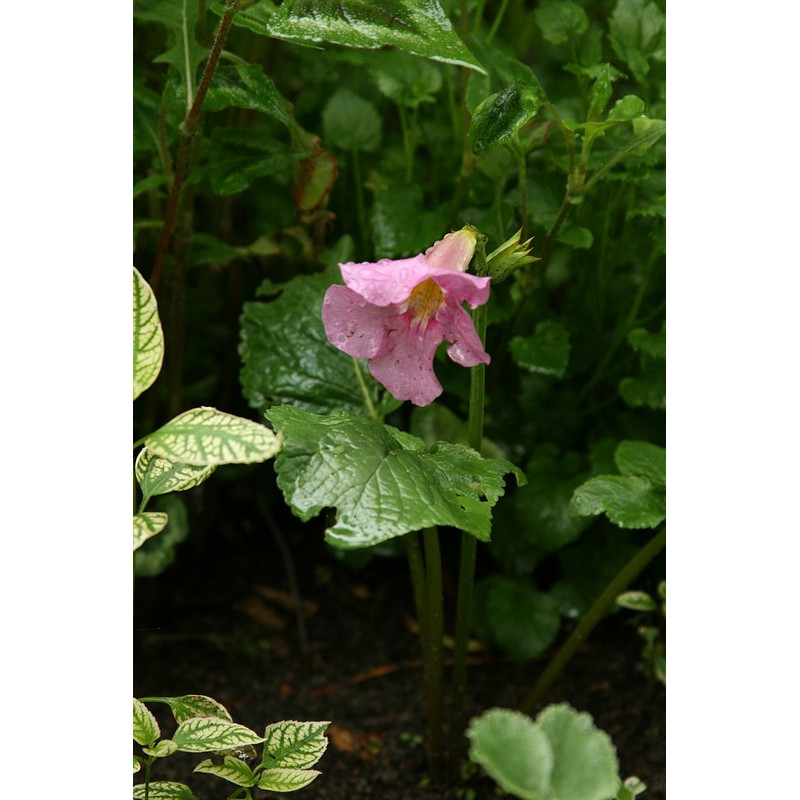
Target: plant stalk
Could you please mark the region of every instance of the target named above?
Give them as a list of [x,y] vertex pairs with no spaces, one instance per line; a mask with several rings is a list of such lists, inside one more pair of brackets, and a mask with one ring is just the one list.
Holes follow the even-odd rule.
[[549,663],[520,706],[520,710],[529,714],[541,700],[544,694],[568,663],[580,645],[588,636],[617,597],[643,570],[666,545],[666,528],[664,527],[626,564],[608,585],[579,623],[565,643]]

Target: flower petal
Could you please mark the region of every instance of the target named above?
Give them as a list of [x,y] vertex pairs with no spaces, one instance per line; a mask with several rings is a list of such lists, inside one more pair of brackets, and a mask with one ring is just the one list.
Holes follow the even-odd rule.
[[478,277],[470,274],[447,269],[438,269],[432,271],[430,275],[444,292],[448,306],[460,306],[462,302],[467,301],[472,309],[487,302],[490,290],[489,286],[491,279],[487,277]]
[[383,307],[404,302],[409,296],[414,287],[431,275],[432,269],[422,254],[412,258],[396,260],[383,259],[375,263],[344,263],[339,265],[346,286],[374,305]]
[[471,367],[481,363],[489,364],[491,360],[490,356],[484,351],[470,315],[466,310],[460,307],[446,307],[439,312],[436,319],[442,327],[444,338],[453,344],[446,350],[450,358],[455,362],[466,367]]
[[369,368],[374,378],[384,385],[397,400],[409,400],[416,405],[423,406],[430,404],[442,393],[442,387],[435,375],[433,368],[433,360],[436,349],[441,342],[443,332],[441,326],[433,319],[424,332],[418,327],[411,329],[406,318],[400,317],[402,325],[389,334],[386,345],[379,354],[370,361]]
[[360,295],[342,285],[333,285],[328,288],[322,305],[322,320],[326,335],[331,344],[346,353],[357,358],[372,358],[380,351],[386,340],[391,321],[397,316],[397,310],[368,304]]

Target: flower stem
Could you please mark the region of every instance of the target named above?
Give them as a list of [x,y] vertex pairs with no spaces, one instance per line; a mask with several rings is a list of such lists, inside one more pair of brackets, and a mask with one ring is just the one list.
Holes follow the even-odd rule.
[[520,706],[520,710],[526,713],[530,713],[573,656],[579,646],[588,636],[617,597],[642,571],[664,547],[666,542],[666,528],[662,528],[620,571],[605,589],[582,619],[562,647],[549,663]]
[[[477,549],[477,539],[469,533],[462,532],[456,612],[453,674],[452,679],[452,711],[450,735],[450,749],[453,763],[457,763],[457,758],[464,745],[463,731],[465,726],[467,679],[467,653],[472,621],[474,578]],[[485,390],[485,364],[479,364],[471,369],[471,378],[468,429],[468,444],[480,453],[483,436]],[[483,305],[473,311],[473,320],[477,334],[484,347],[488,317],[487,306]]]
[[382,422],[383,418],[378,413],[373,402],[367,385],[364,378],[359,361],[354,357],[352,357],[354,367],[359,383],[366,407],[371,419],[377,422]]

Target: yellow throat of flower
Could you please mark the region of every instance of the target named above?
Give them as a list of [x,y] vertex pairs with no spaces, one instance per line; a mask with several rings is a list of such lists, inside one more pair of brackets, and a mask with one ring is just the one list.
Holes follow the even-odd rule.
[[408,312],[411,318],[411,326],[426,329],[429,322],[445,304],[444,294],[439,286],[432,278],[428,278],[416,286],[412,291],[405,305],[404,311]]

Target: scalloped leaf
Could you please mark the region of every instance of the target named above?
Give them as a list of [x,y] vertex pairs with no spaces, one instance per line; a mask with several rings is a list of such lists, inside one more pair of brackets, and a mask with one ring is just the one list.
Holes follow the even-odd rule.
[[172,461],[192,465],[213,465],[261,462],[274,456],[280,450],[280,441],[270,429],[261,424],[208,407],[199,407],[182,413],[146,438],[145,445],[154,454]]
[[158,313],[157,302],[151,288],[134,266],[133,273],[133,400],[153,384],[161,370],[164,352],[164,344],[163,333]]
[[213,774],[239,786],[247,787],[251,787],[255,785],[256,779],[255,775],[248,765],[241,760],[231,756],[225,756],[222,764],[215,763],[210,759],[205,760],[195,767],[194,772]]
[[666,487],[666,450],[662,447],[641,441],[626,440],[619,443],[614,455],[615,463],[621,475],[638,475],[648,479],[657,486]]
[[615,748],[608,734],[594,726],[592,717],[587,713],[577,711],[566,703],[546,707],[535,720],[549,740],[553,755],[553,768],[550,778],[550,794],[559,800],[608,800],[615,797],[620,783],[618,773],[619,767]]
[[449,525],[465,531],[484,541],[489,539],[491,527],[491,509],[504,493],[504,475],[512,471],[520,482],[526,480],[520,470],[505,459],[484,459],[469,447],[440,442],[429,448],[419,438],[374,421],[349,415],[319,416],[288,406],[278,406],[267,411],[267,417],[284,438],[284,446],[275,463],[279,486],[294,513],[306,522],[325,508],[338,508],[337,520],[326,531],[326,539],[334,546],[347,549],[369,546],[431,525]]
[[467,67],[485,73],[483,68],[464,44],[453,28],[438,0],[285,0],[267,20],[267,33],[277,38],[310,42],[326,42],[348,47],[374,49],[390,46],[433,60]]
[[181,783],[165,781],[158,781],[154,782],[150,782],[147,794],[145,792],[146,784],[141,784],[133,786],[133,800],[143,800],[147,797],[148,800],[197,800],[196,796],[189,787]]
[[637,476],[604,475],[594,477],[576,489],[570,503],[570,513],[583,516],[597,515],[604,512],[612,522],[623,528],[653,528],[666,518],[666,503],[663,491],[659,491],[648,479]]
[[277,792],[291,792],[307,786],[321,774],[318,770],[291,769],[285,768],[270,768],[261,773],[257,786],[260,788]]
[[183,722],[178,726],[172,740],[178,745],[178,749],[183,752],[209,752],[229,749],[244,745],[254,745],[263,741],[263,737],[259,737],[256,733],[242,725],[227,720],[214,717],[193,717]]
[[151,745],[157,740],[160,735],[160,728],[153,714],[142,702],[133,697],[133,738],[139,744],[145,746]]
[[208,478],[216,469],[216,465],[204,466],[198,466],[174,462],[151,453],[147,448],[143,448],[138,455],[135,465],[135,474],[145,498],[180,491],[185,491],[198,485]]
[[300,721],[280,721],[266,727],[264,741],[264,754],[262,765],[267,768],[279,767],[283,768],[304,769],[311,767],[321,758],[327,748],[328,740],[324,734],[331,722],[325,721],[298,722]]
[[472,761],[481,765],[502,789],[524,800],[549,800],[548,791],[554,758],[552,748],[545,732],[528,717],[520,712],[498,708],[494,708],[471,720],[466,735],[471,743],[469,756]]
[[133,516],[133,551],[136,551],[148,539],[160,533],[166,527],[168,520],[168,515],[164,512],[143,512]]

